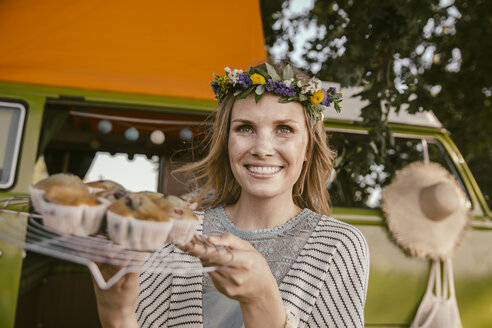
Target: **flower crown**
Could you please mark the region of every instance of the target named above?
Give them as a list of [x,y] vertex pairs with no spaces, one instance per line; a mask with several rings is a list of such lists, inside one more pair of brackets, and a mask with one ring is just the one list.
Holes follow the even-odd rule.
[[311,123],[313,126],[319,121],[323,119],[323,108],[333,103],[336,111],[340,112],[340,105],[339,104],[342,100],[342,93],[337,93],[336,88],[331,87],[327,90],[321,87],[321,81],[314,77],[306,81],[298,79],[290,65],[286,65],[280,73],[271,64],[265,63],[266,69],[262,67],[252,67],[245,73],[241,70],[225,68],[226,74],[220,76],[214,75],[215,80],[210,83],[215,94],[215,99],[222,102],[227,95],[232,94],[241,98],[245,98],[254,91],[257,104],[266,91],[281,96],[279,102],[284,103],[294,101],[301,103],[308,111]]

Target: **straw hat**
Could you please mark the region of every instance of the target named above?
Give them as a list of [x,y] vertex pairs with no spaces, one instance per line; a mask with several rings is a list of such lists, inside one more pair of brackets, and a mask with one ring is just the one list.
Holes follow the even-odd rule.
[[414,162],[398,172],[391,184],[385,187],[382,192],[383,208],[389,229],[398,243],[414,255],[420,258],[429,258],[437,260],[449,258],[460,241],[464,233],[471,223],[471,213],[467,204],[467,198],[454,177],[440,165],[436,163]]

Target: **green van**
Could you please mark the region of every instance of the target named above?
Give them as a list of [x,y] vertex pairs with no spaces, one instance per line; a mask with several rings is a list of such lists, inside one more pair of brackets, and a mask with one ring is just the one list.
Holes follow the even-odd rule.
[[[109,177],[120,182],[132,176],[138,179],[127,182],[137,189],[157,190],[164,193],[183,194],[187,187],[169,175],[176,164],[196,160],[204,151],[198,144],[209,125],[208,116],[216,106],[215,102],[164,97],[0,82],[0,199],[27,195],[29,185],[49,173],[70,172],[88,178]],[[346,169],[346,163],[365,156],[358,151],[367,143],[367,131],[359,122],[359,113],[364,104],[351,96],[356,90],[346,89],[343,113],[326,112],[325,121],[331,144],[339,153],[333,179],[329,187],[335,217],[357,226],[367,238],[371,253],[371,270],[365,317],[367,327],[404,327],[410,325],[426,287],[430,263],[412,257],[397,246],[389,234],[380,208],[382,187],[391,181],[395,171],[414,161],[428,160],[440,163],[456,177],[466,194],[474,217],[472,228],[466,235],[454,258],[455,284],[458,303],[464,327],[490,327],[492,323],[492,216],[476,183],[459,152],[446,131],[432,113],[390,115],[390,121],[396,144],[388,152],[385,165],[372,165],[363,171],[355,173]],[[0,216],[0,326],[5,327],[88,327],[99,326],[89,272],[86,267],[68,261],[24,250],[8,242],[7,221],[25,220],[24,216],[3,212]],[[164,132],[164,140],[150,136],[157,130]],[[138,137],[127,135],[130,128],[138,130]]]
[[[143,189],[178,195],[186,192],[186,186],[176,180],[170,173],[178,163],[194,161],[207,151],[199,147],[202,136],[209,128],[208,116],[216,107],[209,84],[213,72],[220,73],[224,64],[243,69],[266,58],[259,1],[194,1],[192,7],[187,1],[155,1],[145,6],[128,1],[73,1],[62,4],[56,0],[29,3],[25,1],[3,0],[0,6],[0,155],[0,327],[99,327],[99,323],[89,269],[60,254],[52,256],[23,249],[26,215],[19,215],[16,211],[28,211],[28,186],[49,174],[66,171],[91,180],[102,177],[118,181],[131,190]],[[388,151],[386,163],[350,170],[365,154],[361,150],[367,147],[367,131],[358,121],[363,102],[351,97],[355,90],[345,90],[342,114],[327,111],[325,121],[331,144],[339,153],[330,188],[334,217],[357,226],[367,238],[371,254],[371,268],[365,319],[367,327],[407,327],[412,321],[425,290],[430,266],[428,262],[413,258],[396,245],[388,231],[380,208],[382,187],[390,182],[395,172],[413,161],[428,160],[440,163],[456,177],[467,196],[474,217],[472,229],[468,231],[454,258],[455,286],[463,327],[492,327],[492,215],[470,171],[448,133],[431,113],[412,115],[391,115],[390,120],[396,143]],[[236,15],[230,13],[241,13],[242,21],[231,28],[227,19]],[[6,199],[14,199],[5,210]]]

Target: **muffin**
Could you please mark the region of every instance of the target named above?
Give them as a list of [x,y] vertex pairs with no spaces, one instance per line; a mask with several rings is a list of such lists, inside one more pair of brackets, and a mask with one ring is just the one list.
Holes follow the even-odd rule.
[[175,219],[189,221],[198,221],[198,219],[194,212],[190,209],[185,201],[175,196],[169,195],[169,196],[158,198],[153,201],[171,217]]
[[192,238],[198,224],[198,219],[194,212],[190,209],[185,201],[175,196],[170,195],[164,198],[157,199],[154,201],[167,215],[173,219],[173,227],[168,238],[175,243],[186,243]]
[[162,193],[149,191],[139,191],[138,194],[146,196],[152,200],[155,201],[153,200],[159,199],[164,197],[164,195]]
[[83,205],[92,206],[96,206],[100,204],[96,196],[83,189],[76,188],[72,186],[66,185],[53,185],[45,191],[44,196],[44,200],[51,203],[56,204],[70,206],[79,206]]
[[172,227],[172,223],[169,218],[150,198],[145,195],[137,193],[129,193],[110,205],[106,214],[108,234],[111,240],[128,248],[136,250],[155,250],[167,242],[168,235]]
[[56,174],[48,178],[29,188],[34,207],[42,216],[43,224],[47,227],[57,232],[61,233],[72,234],[78,236],[87,236],[95,233],[99,230],[105,212],[110,202],[99,198],[90,193],[88,187],[76,176],[65,174]]
[[62,185],[80,189],[88,190],[87,186],[84,183],[78,176],[72,174],[64,173],[59,173],[50,176],[34,185],[33,187],[37,189],[46,190],[53,186],[58,186]]
[[70,174],[64,173],[58,173],[60,174],[55,174],[39,182],[34,185],[29,187],[32,202],[34,207],[37,211],[41,213],[41,201],[44,197],[44,193],[53,186],[65,186],[84,191],[88,192],[90,190],[88,188],[78,176]]
[[124,189],[114,188],[116,189],[112,189],[104,190],[94,193],[99,198],[103,198],[111,202],[111,203],[115,202],[126,195],[129,192]]
[[137,193],[130,193],[120,199],[110,206],[109,210],[120,215],[127,217],[132,217],[137,219],[146,221],[167,222],[169,221],[170,217],[156,205],[152,199],[147,196],[143,194]]
[[85,183],[88,188],[89,186],[89,190],[94,193],[100,192],[102,191],[115,190],[120,189],[118,190],[123,190],[125,189],[122,185],[111,180],[97,180],[99,181],[94,181]]
[[[191,210],[185,212],[185,208],[181,208],[183,204],[179,204],[179,208],[162,195],[155,193],[140,192],[138,193],[130,193],[114,203],[108,208],[107,217],[108,233],[111,239],[117,243],[129,248],[137,250],[156,250],[166,243],[170,242],[175,243],[186,243],[192,238],[198,224],[198,220]],[[191,217],[189,211],[191,211]]]

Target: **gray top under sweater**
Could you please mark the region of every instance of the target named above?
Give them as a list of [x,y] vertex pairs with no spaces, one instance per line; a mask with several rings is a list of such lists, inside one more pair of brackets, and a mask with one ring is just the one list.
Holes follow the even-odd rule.
[[[207,235],[219,235],[229,232],[251,243],[259,253],[263,254],[279,286],[285,274],[289,271],[297,256],[318,223],[321,216],[308,209],[302,211],[283,225],[268,229],[252,230],[245,230],[237,228],[229,219],[223,207],[221,206],[204,213],[203,233]],[[203,327],[208,328],[216,327],[231,328],[240,328],[243,322],[241,310],[238,302],[227,297],[216,290],[208,274],[204,272],[203,283]]]

